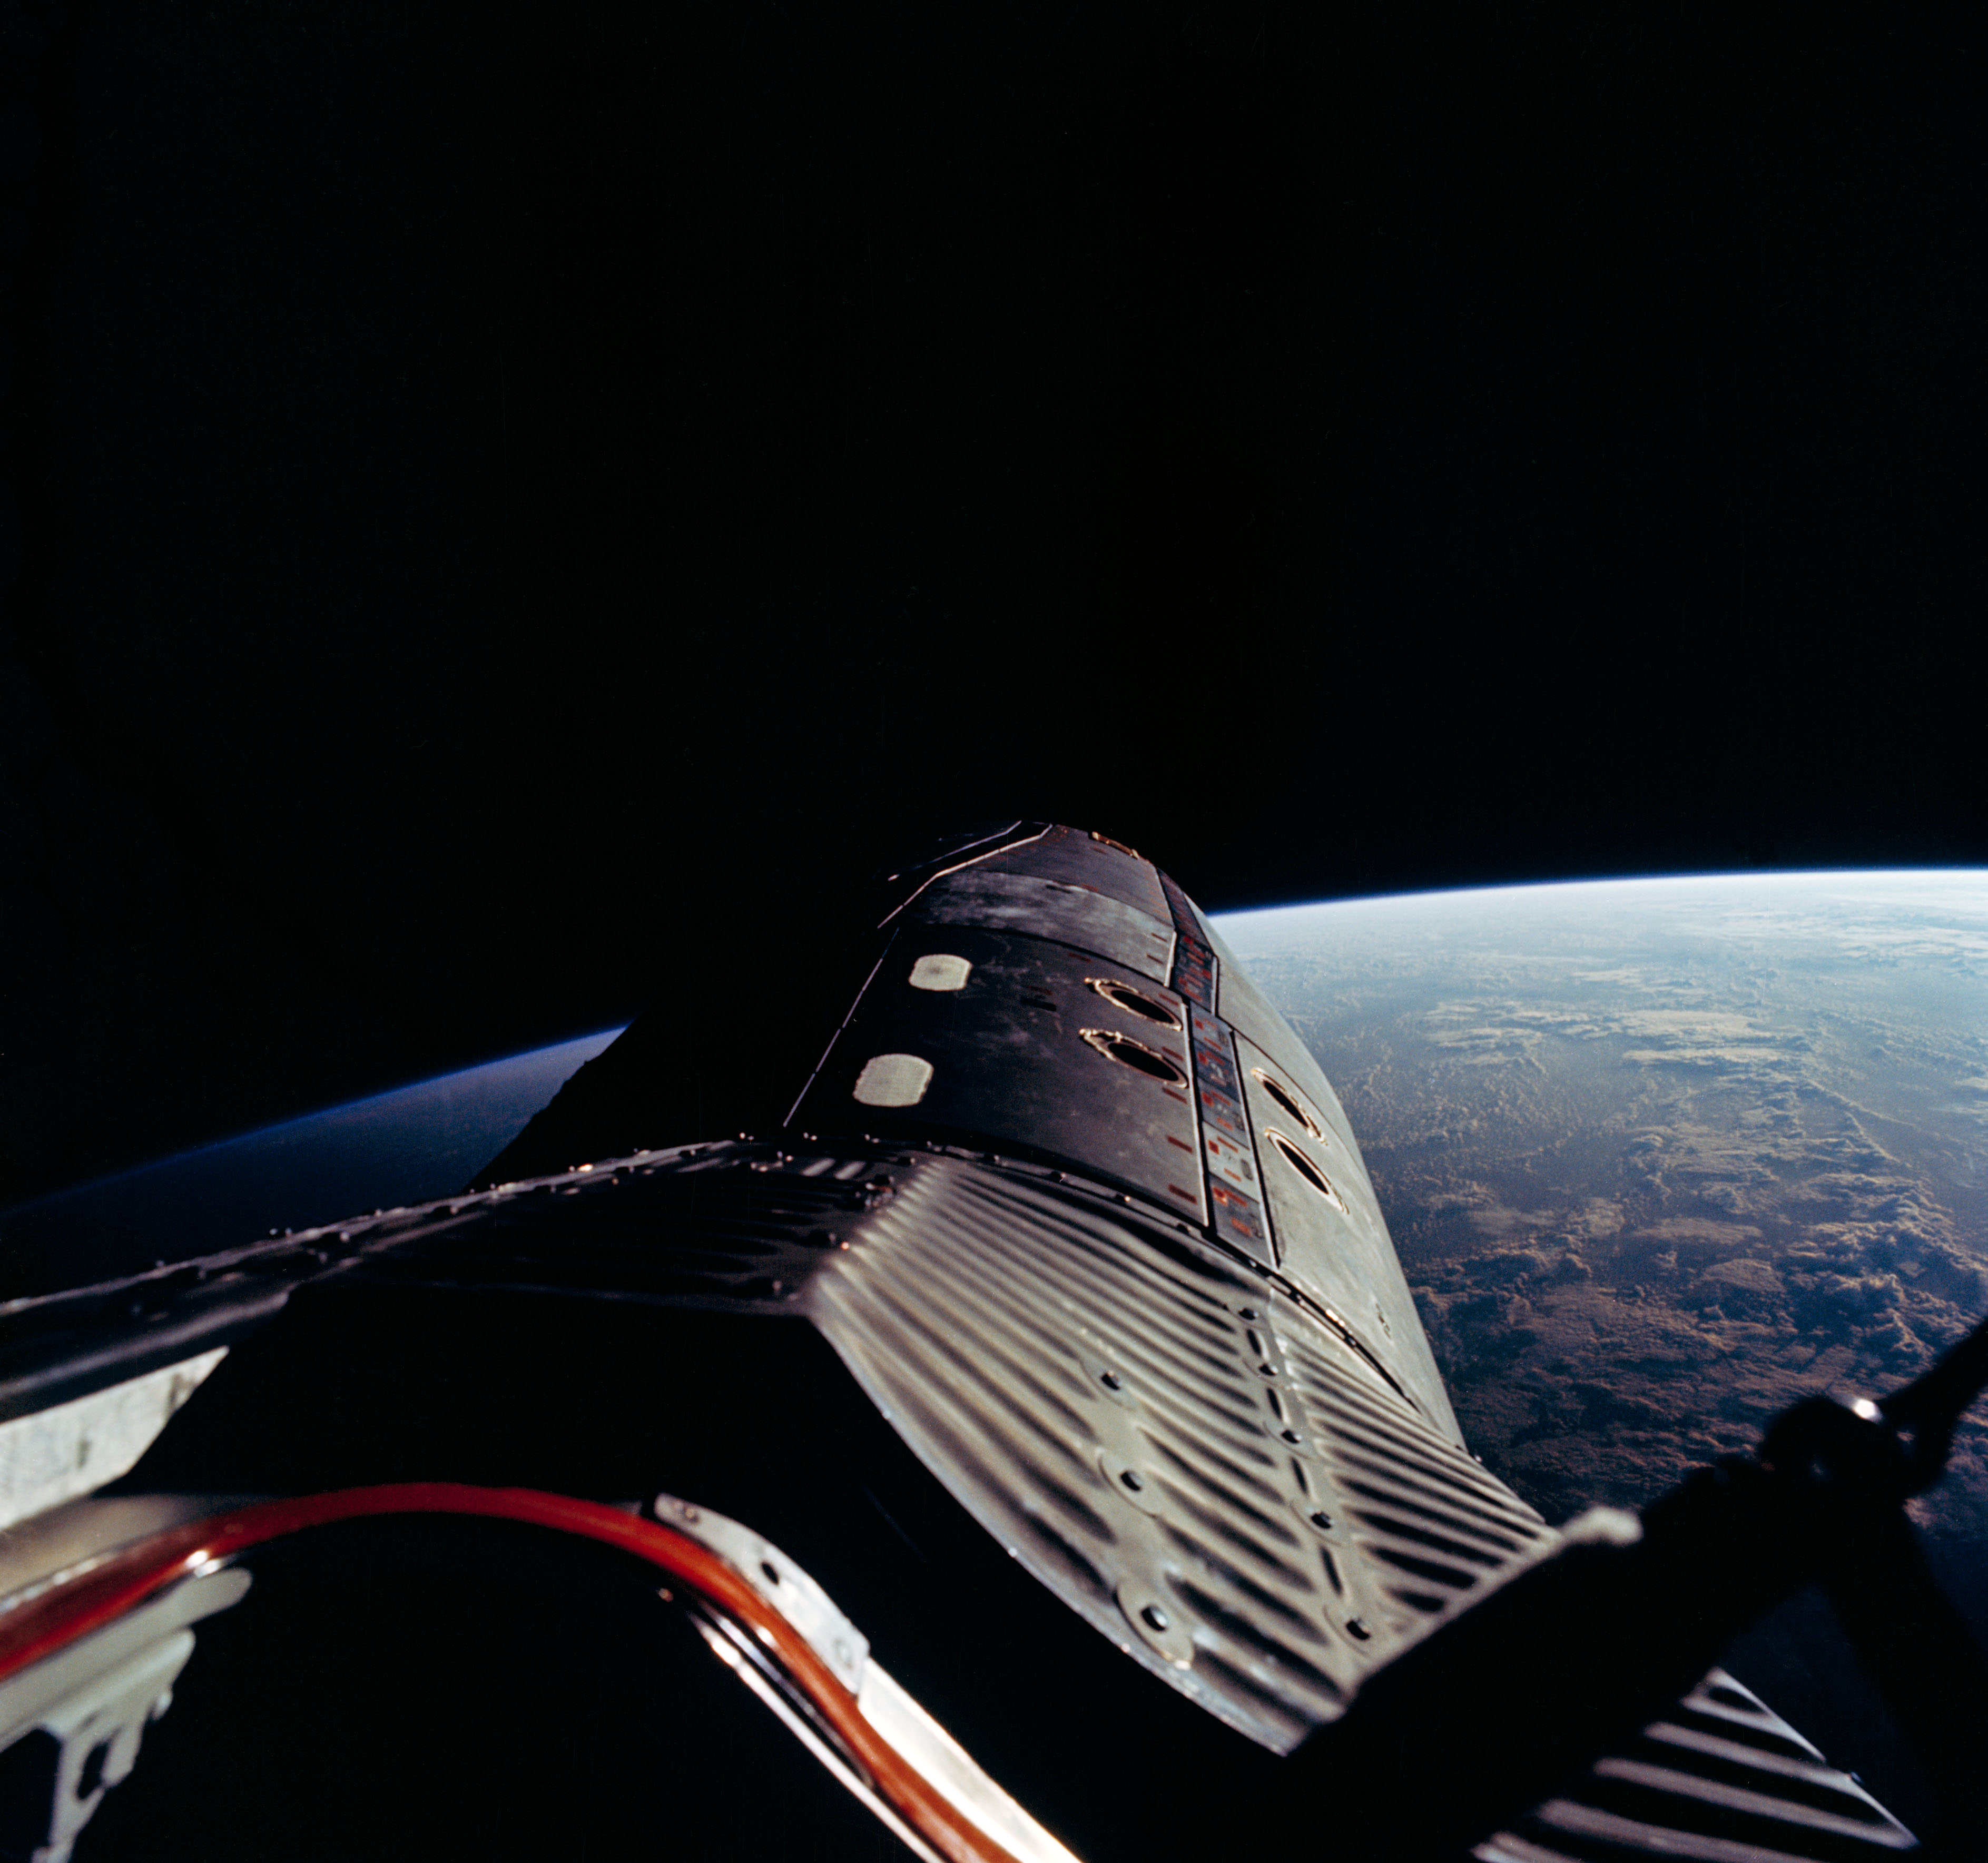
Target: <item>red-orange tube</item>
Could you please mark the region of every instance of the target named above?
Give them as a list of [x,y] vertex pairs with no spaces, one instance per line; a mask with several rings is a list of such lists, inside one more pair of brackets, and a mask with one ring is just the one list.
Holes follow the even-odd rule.
[[416,1483],[344,1489],[261,1503],[164,1530],[85,1564],[0,1618],[0,1681],[117,1618],[168,1584],[208,1564],[286,1535],[340,1521],[406,1513],[475,1516],[525,1522],[617,1547],[665,1572],[759,1635],[871,1777],[881,1797],[950,1863],[1016,1863],[1010,1854],[969,1821],[874,1731],[847,1690],[793,1628],[729,1564],[687,1536],[603,1504],[529,1489],[491,1489],[449,1483]]

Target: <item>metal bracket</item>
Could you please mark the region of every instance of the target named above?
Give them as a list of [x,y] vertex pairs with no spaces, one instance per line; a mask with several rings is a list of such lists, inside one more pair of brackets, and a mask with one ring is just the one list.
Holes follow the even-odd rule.
[[[868,1642],[816,1582],[762,1537],[734,1520],[664,1493],[654,1501],[655,1518],[724,1558],[793,1626],[854,1696],[864,1718],[926,1781],[1018,1863],[1077,1863],[1071,1854],[994,1782],[929,1714],[870,1656]],[[763,1670],[765,1658],[742,1634],[728,1638],[728,1626],[700,1626],[708,1645],[844,1784],[928,1863],[942,1861],[875,1795],[844,1756],[832,1750],[813,1726],[804,1702],[785,1701]]]
[[230,1568],[185,1579],[160,1597],[0,1685],[0,1825],[33,1863],[67,1863],[73,1844],[109,1790],[129,1776],[136,1762],[145,1729],[171,1707],[173,1685],[194,1651],[191,1624],[237,1604],[252,1584],[247,1571]]

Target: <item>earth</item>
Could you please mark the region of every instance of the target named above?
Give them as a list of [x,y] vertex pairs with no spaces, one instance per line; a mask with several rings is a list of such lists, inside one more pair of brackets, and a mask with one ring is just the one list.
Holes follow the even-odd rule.
[[[1952,872],[1641,881],[1415,896],[1229,915],[1219,927],[1318,1057],[1344,1103],[1472,1449],[1551,1520],[1595,1503],[1642,1503],[1717,1453],[1750,1448],[1777,1411],[1817,1388],[1877,1395],[1912,1377],[1988,1310],[1988,874]],[[1925,1527],[1988,1540],[1988,1424],[1977,1414],[1962,1425],[1945,1483],[1916,1505]]]
[[[1416,895],[1223,915],[1220,929],[1317,1056],[1345,1104],[1472,1449],[1551,1520],[1601,1502],[1636,1506],[1719,1452],[1752,1447],[1770,1417],[1811,1390],[1877,1394],[1908,1380],[1988,1309],[1988,872],[1922,872],[1667,879]],[[266,1231],[453,1190],[615,1030],[270,1129],[0,1215],[0,1257],[10,1295],[228,1246]],[[1913,1506],[1922,1524],[1944,1539],[1988,1548],[1988,1426],[1976,1415],[1959,1431],[1946,1482]]]
[[[1319,1058],[1350,1116],[1471,1448],[1552,1521],[1598,1503],[1640,1505],[1719,1452],[1751,1449],[1773,1415],[1811,1391],[1878,1395],[1909,1380],[1988,1310],[1988,874],[1969,871],[1633,881],[1384,898],[1222,915],[1219,928]],[[266,1131],[0,1215],[0,1263],[11,1294],[245,1241],[265,1229],[448,1192],[505,1143],[572,1070],[613,1039],[614,1030]],[[1814,1597],[1787,1607],[1726,1660],[1912,1822],[1919,1788],[1892,1729]],[[1988,1421],[1963,1421],[1944,1483],[1912,1505],[1943,1581],[1979,1625],[1988,1624]]]
[[576,1069],[607,1046],[620,1031],[611,1029],[440,1077],[254,1131],[0,1211],[0,1300],[49,1292],[246,1244],[280,1228],[310,1226],[367,1210],[438,1199],[458,1189],[505,1147]]
[[[1216,925],[1319,1059],[1346,1107],[1470,1448],[1551,1521],[1598,1503],[1639,1506],[1721,1452],[1751,1449],[1775,1413],[1809,1392],[1878,1395],[1908,1381],[1988,1311],[1988,873],[1945,871],[1632,881],[1410,896],[1226,915]],[[1909,1764],[1814,1593],[1765,1625],[1728,1663],[1902,1811],[1919,1809]],[[1945,1481],[1911,1504],[1936,1571],[1980,1630],[1988,1612],[1988,1401],[1959,1428]]]

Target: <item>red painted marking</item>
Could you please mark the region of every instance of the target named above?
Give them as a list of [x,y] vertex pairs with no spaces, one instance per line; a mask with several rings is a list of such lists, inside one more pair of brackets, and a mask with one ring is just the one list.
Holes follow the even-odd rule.
[[278,1537],[340,1521],[413,1513],[468,1516],[522,1521],[617,1547],[661,1569],[741,1623],[765,1643],[874,1780],[880,1795],[949,1863],[1016,1863],[1011,1854],[977,1828],[874,1729],[852,1696],[793,1627],[729,1564],[685,1535],[603,1504],[529,1489],[489,1489],[451,1483],[420,1483],[357,1488],[267,1502],[167,1530],[73,1568],[42,1594],[0,1618],[0,1680],[23,1671],[121,1616],[174,1582]]

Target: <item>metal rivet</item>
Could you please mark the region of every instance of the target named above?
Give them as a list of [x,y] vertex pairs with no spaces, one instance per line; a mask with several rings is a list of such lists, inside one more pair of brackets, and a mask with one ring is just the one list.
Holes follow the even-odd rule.
[[1371,1631],[1363,1618],[1355,1616],[1347,1620],[1346,1629],[1356,1640],[1364,1641],[1371,1639]]
[[1308,1516],[1312,1524],[1322,1530],[1331,1530],[1334,1525],[1332,1517],[1323,1510],[1314,1510]]
[[1100,1381],[1107,1388],[1115,1391],[1123,1389],[1123,1381],[1117,1372],[1107,1370],[1100,1374]]
[[1149,1604],[1142,1608],[1140,1615],[1149,1628],[1158,1632],[1164,1632],[1170,1628],[1170,1620],[1167,1614],[1157,1604]]
[[1119,1479],[1124,1486],[1131,1491],[1138,1492],[1143,1490],[1145,1484],[1142,1478],[1134,1470],[1128,1469],[1121,1472]]

